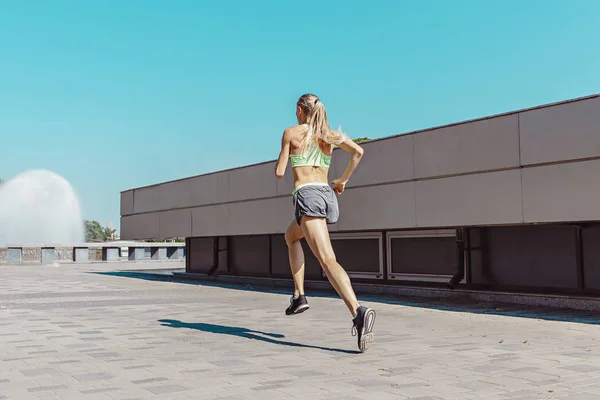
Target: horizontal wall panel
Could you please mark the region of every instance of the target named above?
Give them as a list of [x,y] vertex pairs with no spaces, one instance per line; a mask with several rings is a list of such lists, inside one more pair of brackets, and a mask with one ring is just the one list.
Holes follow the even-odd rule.
[[497,172],[459,176],[432,180],[419,181],[415,183],[416,191],[416,222],[419,227],[450,227],[476,225],[518,223],[522,222],[521,185],[520,170],[510,170]]
[[192,209],[191,213],[192,219],[192,236],[210,236],[229,235],[229,222],[230,218],[229,213],[229,204],[224,204],[222,205],[211,206],[196,208]]
[[522,169],[523,185],[523,206],[525,222],[583,221],[600,219],[600,186],[597,181],[600,174],[600,160],[551,165]]
[[202,196],[203,193],[213,193],[212,191],[208,191],[207,188],[200,184],[201,178],[197,177],[180,181],[168,182],[152,188],[158,193],[158,203],[157,208],[160,210],[168,210],[176,208],[190,207],[191,206],[201,204],[198,198]]
[[159,228],[160,238],[183,237],[188,237],[192,236],[191,227],[192,220],[191,209],[184,209],[180,210],[167,211],[159,213]]
[[486,228],[486,239],[482,265],[478,268],[472,268],[473,283],[500,286],[519,287],[517,286],[573,289],[577,288],[577,260],[576,251],[575,228],[568,226],[555,226],[542,225],[534,226],[498,227]]
[[[291,195],[294,188],[294,183],[293,170],[290,163],[288,163],[284,176],[281,178],[277,178],[276,183],[276,194],[279,196]],[[274,169],[273,172],[274,174]]]
[[586,289],[600,290],[600,225],[593,226],[582,229],[583,252],[584,280]]
[[121,193],[120,204],[120,214],[123,216],[128,215],[133,213],[134,209],[134,192],[133,190],[129,190]]
[[390,265],[391,278],[402,279],[401,274],[412,274],[416,275],[420,274],[443,275],[451,276],[456,273],[458,264],[456,237],[392,237],[389,242],[390,246],[389,251],[391,252]]
[[579,101],[554,106],[536,109],[520,113],[521,164],[526,165],[594,157],[600,157],[600,98],[593,98]]
[[159,217],[158,213],[149,213],[147,214],[133,215],[121,217],[121,234],[120,236],[122,240],[155,239],[160,239],[159,222]]
[[149,187],[137,189],[134,190],[134,194],[133,213],[141,213],[157,211],[159,208],[159,192],[158,186]]
[[200,187],[204,188],[199,198],[194,198],[194,206],[196,203],[202,205],[206,204],[223,203],[230,201],[230,171],[220,171],[222,172],[215,173],[201,177]]
[[230,215],[228,233],[234,235],[284,233],[294,217],[292,199],[290,195],[289,197],[234,203],[229,204]]
[[[519,163],[518,115],[505,116],[487,119],[421,132],[414,136],[414,151],[415,177],[421,178],[488,170],[517,167]],[[380,162],[385,163],[387,159]]]
[[237,169],[229,171],[230,191],[228,201],[236,201],[276,196],[277,192],[276,186],[275,165],[274,161],[269,163],[261,164]]
[[231,273],[238,275],[269,275],[270,272],[269,265],[270,254],[269,235],[252,235],[250,236],[233,236],[229,238],[229,261]]
[[170,182],[155,187],[159,194],[159,209],[166,210],[176,208],[190,207],[227,202],[229,201],[229,172],[223,172],[200,176],[178,181]]
[[[389,182],[409,180],[414,178],[413,146],[414,135],[407,135],[361,144],[364,150],[364,155],[349,181],[347,187]],[[350,155],[340,148],[334,151],[332,159],[332,166],[330,172],[330,181],[342,176],[346,169],[350,158]]]
[[293,218],[293,207],[291,195],[290,197],[268,199],[196,208],[192,210],[192,236],[229,235],[260,234],[284,233]]
[[357,230],[414,227],[416,223],[415,214],[415,203],[414,182],[406,182],[397,184],[351,189],[343,192],[338,198],[340,213],[339,221],[331,230]]
[[193,237],[188,240],[189,246],[187,250],[187,256],[188,272],[195,273],[206,273],[214,266],[214,254],[213,250],[214,240],[212,237],[202,238]]

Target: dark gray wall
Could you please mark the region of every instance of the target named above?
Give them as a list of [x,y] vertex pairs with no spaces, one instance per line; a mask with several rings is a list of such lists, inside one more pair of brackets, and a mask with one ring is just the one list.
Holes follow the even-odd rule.
[[392,273],[396,273],[449,275],[453,275],[457,270],[457,249],[456,238],[452,237],[426,237],[424,238],[392,238],[389,251],[391,251],[391,269]]
[[481,265],[473,265],[472,276],[474,284],[492,285],[498,287],[526,286],[544,288],[576,289],[578,285],[577,270],[577,253],[576,228],[569,226],[556,226],[540,225],[538,226],[504,227],[493,227],[484,229],[482,240],[483,249],[482,253],[483,259]]
[[229,246],[230,266],[231,270],[234,274],[245,275],[253,275],[266,276],[270,274],[269,266],[270,262],[269,245],[269,235],[257,235],[255,236],[234,236],[229,238]]
[[[600,167],[600,95],[381,139],[364,143],[365,155],[343,194],[339,198],[341,216],[338,222],[330,227],[331,232],[441,228],[542,223],[600,221],[600,187],[597,183]],[[293,181],[290,167],[280,181],[273,175],[274,161],[258,164],[125,191],[121,195],[121,235],[123,239],[278,234],[283,234],[293,216],[291,197]],[[329,177],[341,176],[347,164],[348,154],[335,150]]]
[[[470,272],[467,276],[473,285],[501,289],[535,288],[549,292],[565,290],[600,292],[600,224],[586,226],[566,225],[503,226],[467,228],[465,237],[469,239]],[[287,248],[283,234],[219,237],[219,267],[216,273],[252,276],[267,276],[291,278]],[[459,259],[456,239],[452,237],[410,237],[404,232],[402,237],[391,237],[387,249],[390,256],[391,274],[411,274],[424,276],[423,281],[427,281],[426,275],[452,275],[456,272]],[[381,251],[377,237],[361,238],[366,234],[356,233],[354,238],[332,236],[332,242],[338,261],[351,274],[373,274],[379,271],[381,259],[387,257],[387,253]],[[187,247],[190,272],[206,273],[213,267],[213,238],[189,238]],[[324,279],[320,266],[304,239],[302,242],[306,262],[305,279]],[[228,271],[228,254],[230,271]],[[402,281],[402,277],[395,278]]]
[[335,252],[337,261],[349,273],[379,273],[380,255],[379,239],[360,239],[336,239],[332,240],[332,246]]
[[187,255],[186,256],[186,262],[188,266],[188,272],[197,273],[207,273],[212,267],[214,263],[213,243],[213,237],[202,238],[187,238],[188,242],[186,248]]
[[593,226],[582,229],[582,234],[583,266],[583,279],[586,288],[591,290],[600,291],[600,226]]
[[[291,277],[287,246],[283,235],[251,235],[243,236],[219,237],[219,267],[216,273],[230,273],[239,275],[258,276]],[[381,255],[378,240],[369,238],[353,239],[338,239],[332,239],[332,244],[339,263],[350,273],[379,273]],[[208,272],[214,264],[213,243],[214,238],[189,238],[188,262],[189,272],[204,273]],[[305,258],[305,279],[322,279],[322,268],[304,239],[301,243]]]

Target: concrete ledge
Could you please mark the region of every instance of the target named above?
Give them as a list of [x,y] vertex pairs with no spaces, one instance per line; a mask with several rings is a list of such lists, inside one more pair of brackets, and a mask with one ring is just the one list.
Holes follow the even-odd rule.
[[83,243],[37,244],[33,243],[21,244],[11,244],[5,247],[0,247],[0,264],[24,264],[31,265],[36,264],[59,263],[88,262],[101,262],[142,261],[150,260],[173,261],[185,259],[185,243],[155,242],[148,243],[142,242],[116,242],[114,243]]
[[[600,298],[596,297],[556,295],[544,295],[540,294],[469,290],[463,289],[454,289],[415,287],[410,286],[352,283],[357,294],[394,295],[407,297],[461,300],[472,300],[484,302],[494,302],[529,306],[557,308],[600,312]],[[202,274],[179,272],[173,272],[173,278],[193,280],[219,282],[234,284],[290,288],[290,295],[293,291],[293,280],[280,278],[266,278],[231,276],[224,275],[212,276]],[[333,291],[331,284],[327,281],[319,281],[305,280],[305,289]]]
[[21,247],[21,252],[22,262],[39,263],[41,263],[42,259],[42,248],[38,248],[24,247],[22,249]]
[[74,247],[65,247],[57,246],[55,249],[56,257],[56,261],[61,262],[74,260],[74,251],[75,251]]

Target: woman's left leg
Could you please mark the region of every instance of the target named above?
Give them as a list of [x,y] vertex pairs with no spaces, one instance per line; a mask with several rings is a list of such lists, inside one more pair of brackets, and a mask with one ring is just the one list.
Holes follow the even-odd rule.
[[357,334],[359,351],[363,352],[367,350],[373,342],[374,337],[373,330],[376,315],[374,310],[359,304],[347,273],[337,261],[330,241],[329,234],[325,218],[302,217],[301,224],[306,239],[311,248],[338,294],[341,296],[353,317],[353,334]]
[[323,218],[308,217],[304,216],[301,221],[302,228],[306,239],[313,253],[318,260],[332,285],[336,291],[344,301],[353,317],[356,316],[356,312],[359,306],[355,293],[352,287],[350,279],[343,267],[337,262],[330,240],[329,233],[325,219]]
[[286,232],[285,237],[286,243],[288,247],[288,251],[290,266],[294,282],[294,294],[290,300],[290,304],[286,310],[286,315],[291,315],[298,314],[305,311],[310,307],[304,293],[304,279],[305,263],[301,240],[304,235],[295,218],[290,224]]
[[286,231],[285,236],[286,243],[288,247],[288,253],[290,265],[295,287],[294,296],[304,295],[304,276],[305,264],[304,255],[301,243],[301,240],[304,236],[302,230],[294,219],[290,224]]

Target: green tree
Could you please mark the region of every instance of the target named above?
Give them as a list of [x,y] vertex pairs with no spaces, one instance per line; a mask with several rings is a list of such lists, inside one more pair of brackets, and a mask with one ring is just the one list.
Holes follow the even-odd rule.
[[369,138],[370,137],[358,137],[360,138],[356,138],[352,140],[356,143],[360,143],[365,142],[373,139]]
[[97,221],[93,221],[85,220],[85,236],[87,242],[91,242],[106,241],[106,231],[104,227]]
[[105,227],[103,230],[104,240],[115,240],[116,238],[116,229],[110,228],[112,227]]

